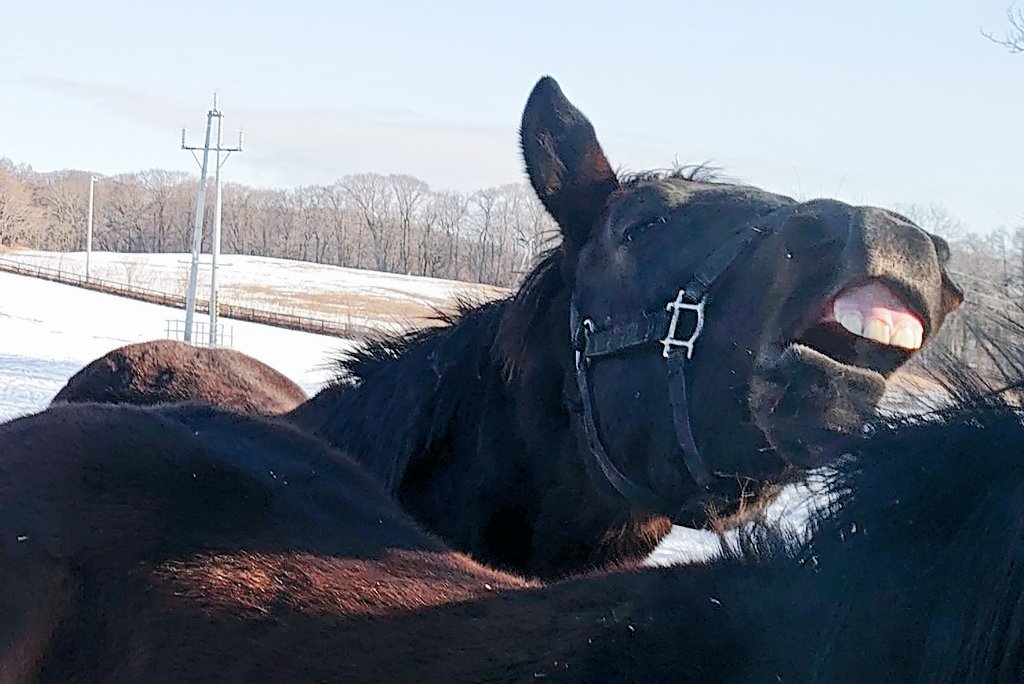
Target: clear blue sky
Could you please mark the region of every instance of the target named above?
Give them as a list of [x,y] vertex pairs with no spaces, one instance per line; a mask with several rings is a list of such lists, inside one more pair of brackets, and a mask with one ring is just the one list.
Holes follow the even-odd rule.
[[285,2],[15,2],[0,4],[0,154],[42,170],[77,168],[112,174],[155,167],[196,172],[195,162],[178,148],[183,125],[197,145],[214,90],[219,91],[230,140],[239,126],[245,128],[247,150],[226,166],[226,179],[271,187],[331,182],[344,174],[363,171],[412,173],[438,188],[466,189],[522,179],[515,132],[526,96],[539,75],[552,74],[593,122],[614,165],[632,170],[689,162],[713,162],[738,179],[803,198],[826,195],[866,204],[940,203],[979,232],[1024,222],[1024,55],[1013,56],[982,38],[980,28],[1004,32],[1007,0],[887,0],[779,2],[532,2],[316,2],[304,0]]

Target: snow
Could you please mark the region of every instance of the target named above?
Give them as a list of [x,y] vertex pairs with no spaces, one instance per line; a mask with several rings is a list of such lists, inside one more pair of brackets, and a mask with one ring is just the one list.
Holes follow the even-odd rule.
[[[0,421],[43,409],[71,376],[89,362],[125,344],[166,338],[167,321],[183,321],[183,311],[0,271],[0,369]],[[383,331],[403,329],[450,305],[457,296],[470,299],[492,298],[504,294],[500,288],[436,279],[329,266],[291,260],[223,254],[218,265],[221,302],[296,315],[365,324]],[[233,337],[232,346],[284,373],[312,395],[331,377],[326,364],[354,346],[352,341],[221,318]],[[184,295],[191,261],[189,254],[131,254],[92,252],[90,259],[91,278]],[[26,251],[0,253],[0,260],[49,268],[70,274],[85,275],[85,254]],[[208,299],[209,259],[205,254],[200,266],[199,298]]]
[[[298,289],[317,289],[334,293],[373,290],[395,299],[446,303],[457,293],[478,289],[477,285],[465,282],[341,267],[287,259],[239,255],[220,255],[218,274],[222,286],[255,281]],[[94,251],[90,258],[90,273],[92,277],[124,282],[128,270],[134,269],[138,285],[171,291],[187,277],[191,255],[182,253],[145,254],[100,252]],[[21,250],[4,254],[5,258],[84,275],[85,252],[63,253]],[[200,264],[208,275],[209,256],[204,254]]]
[[[282,313],[332,319],[394,331],[432,314],[436,308],[448,308],[456,298],[466,298],[472,301],[500,296],[506,292],[500,288],[456,281],[349,268],[285,259],[239,255],[221,255],[218,264],[219,296],[220,302]],[[191,254],[145,254],[93,252],[90,258],[90,278],[184,296],[187,286]],[[53,269],[70,274],[85,275],[85,252],[59,253],[24,250],[6,253],[0,256],[4,260]],[[209,298],[210,262],[205,254],[200,262],[198,296],[205,301]]]
[[[798,537],[807,532],[810,519],[815,512],[821,510],[829,502],[825,483],[829,475],[829,468],[823,468],[809,474],[804,482],[784,488],[766,511],[767,518],[777,524],[788,526]],[[674,526],[670,534],[665,537],[646,560],[646,564],[652,566],[665,566],[714,560],[721,555],[721,545],[718,535],[710,531]],[[904,382],[891,382],[878,411],[891,415],[904,414],[941,406],[947,398],[945,394],[933,388]],[[726,537],[727,542],[736,538],[736,532],[731,532]]]
[[[42,410],[71,376],[89,362],[122,345],[165,337],[166,321],[183,319],[182,311],[19,275],[0,272],[0,364],[0,421]],[[233,329],[234,348],[270,365],[295,381],[311,395],[330,378],[329,361],[353,347],[353,342],[337,338],[283,329],[252,323],[221,319]]]
[[[824,469],[819,473],[812,473],[806,482],[784,488],[766,511],[767,518],[777,524],[787,526],[796,533],[806,532],[811,515],[823,506],[827,500],[823,483],[828,471]],[[708,530],[673,526],[672,531],[663,539],[646,560],[647,566],[668,566],[714,560],[721,555],[721,545],[718,535]],[[727,543],[735,539],[737,534],[734,530],[726,535]]]

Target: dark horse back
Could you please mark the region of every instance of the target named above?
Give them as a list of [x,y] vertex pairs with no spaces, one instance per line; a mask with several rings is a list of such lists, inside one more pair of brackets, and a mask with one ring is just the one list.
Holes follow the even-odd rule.
[[293,409],[307,399],[305,392],[291,380],[262,362],[233,349],[196,347],[183,342],[171,340],[157,340],[124,346],[114,350],[90,363],[73,376],[54,398],[54,403],[83,402],[125,403],[144,405],[185,401],[200,401],[241,412],[277,415]]
[[[0,646],[1,680],[14,671],[16,680],[85,681],[301,681],[304,657],[274,651],[289,641],[312,642],[329,627],[356,615],[367,616],[454,601],[526,584],[516,578],[478,566],[419,529],[361,468],[324,443],[278,421],[231,413],[198,404],[149,408],[68,403],[0,427],[0,518],[9,534],[0,539],[0,572],[8,589],[0,599],[0,627],[11,639]],[[252,652],[252,640],[273,632],[280,636]]]

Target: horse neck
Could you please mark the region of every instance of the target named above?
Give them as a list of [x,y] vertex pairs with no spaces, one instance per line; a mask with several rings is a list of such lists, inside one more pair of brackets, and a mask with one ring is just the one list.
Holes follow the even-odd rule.
[[[528,419],[518,420],[515,415],[534,411],[537,403],[519,388],[560,398],[564,368],[552,363],[550,327],[545,320],[559,304],[548,300],[541,311],[526,312],[520,296],[469,309],[451,326],[423,331],[394,346],[373,345],[347,367],[356,377],[355,385],[340,383],[323,390],[290,415],[293,421],[334,443],[366,466],[393,492],[412,463],[432,456],[447,461],[479,462],[494,442],[504,439],[516,444],[531,440],[519,426],[530,424]],[[568,333],[556,337],[565,349],[560,356],[569,357]],[[551,401],[546,402],[543,420],[551,421]]]
[[392,491],[399,483],[409,461],[430,448],[432,442],[443,436],[457,419],[465,419],[460,412],[476,398],[482,399],[485,390],[493,386],[499,372],[492,350],[496,325],[505,302],[496,302],[468,311],[455,323],[446,327],[420,331],[403,340],[371,345],[360,353],[360,358],[347,364],[345,370],[356,376],[354,384],[343,379],[326,388],[291,414],[290,418],[348,453],[366,466]]

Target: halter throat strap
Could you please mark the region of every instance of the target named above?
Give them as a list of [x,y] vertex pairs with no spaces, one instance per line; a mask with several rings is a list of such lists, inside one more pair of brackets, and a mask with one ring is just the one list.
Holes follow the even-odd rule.
[[[602,473],[615,490],[633,504],[672,517],[681,510],[681,506],[632,481],[613,462],[601,440],[596,417],[593,390],[588,375],[593,360],[640,350],[659,342],[665,363],[675,435],[679,453],[687,471],[702,492],[707,491],[714,477],[696,444],[691,425],[685,370],[704,327],[704,314],[710,288],[748,247],[769,231],[753,227],[738,234],[710,255],[699,267],[690,280],[661,311],[640,313],[635,319],[598,329],[592,320],[581,315],[575,293],[571,296],[570,311],[571,342],[575,353],[575,376],[581,404],[582,421],[591,454]],[[692,326],[685,336],[680,336],[683,313]]]

